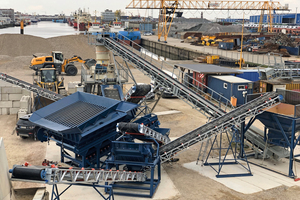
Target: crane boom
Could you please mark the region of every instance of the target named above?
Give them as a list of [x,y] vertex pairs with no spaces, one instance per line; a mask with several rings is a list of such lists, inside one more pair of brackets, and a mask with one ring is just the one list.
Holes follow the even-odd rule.
[[279,1],[210,1],[188,0],[132,0],[126,8],[127,9],[160,9],[159,21],[158,26],[158,41],[160,41],[160,37],[163,35],[166,43],[167,38],[176,10],[260,10],[269,12],[269,28],[268,32],[272,32],[272,11],[289,11],[288,3],[283,6]]
[[172,8],[174,3],[178,2],[178,9],[190,9],[213,10],[267,10],[270,8],[273,10],[283,10],[287,11],[289,9],[287,4],[283,6],[279,1],[209,1],[187,0],[132,0],[126,8],[127,9],[157,9],[168,8]]

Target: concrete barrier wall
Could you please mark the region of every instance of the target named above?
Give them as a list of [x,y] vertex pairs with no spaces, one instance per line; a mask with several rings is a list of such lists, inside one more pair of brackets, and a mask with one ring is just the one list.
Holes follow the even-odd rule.
[[7,158],[4,146],[3,140],[4,139],[0,138],[0,176],[0,200],[10,200],[11,183],[9,179],[9,175],[8,171],[8,169],[9,171]]
[[25,95],[27,96],[31,96],[31,92],[30,92],[19,87],[13,85],[9,83],[2,81],[0,81],[0,115],[4,115],[17,114],[20,109],[21,104],[20,103],[21,98]]
[[173,45],[169,45],[166,43],[162,43],[158,42],[150,41],[143,39],[142,42],[142,46],[146,46],[154,49],[159,50],[163,52],[167,52],[167,53],[175,55],[182,60],[192,60],[198,57],[203,55],[203,53],[191,50],[189,50],[185,48],[172,46]]

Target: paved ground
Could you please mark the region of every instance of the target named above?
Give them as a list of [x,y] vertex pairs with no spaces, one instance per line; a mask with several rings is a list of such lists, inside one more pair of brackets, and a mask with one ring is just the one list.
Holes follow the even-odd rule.
[[[206,46],[199,46],[191,45],[188,43],[181,43],[181,39],[173,38],[168,38],[167,41],[167,45],[179,47],[193,51],[210,54],[213,55],[219,55],[223,57],[239,60],[240,58],[240,52],[238,52],[234,50],[223,50],[216,47]],[[262,64],[266,64],[270,61],[267,59],[269,59],[267,55],[260,55],[247,52],[243,52],[243,57],[246,62],[249,62]],[[151,36],[142,36],[142,39],[153,41],[157,42],[157,37],[158,36],[155,35]],[[290,57],[283,57],[282,59],[283,61],[288,60],[299,60],[299,56],[292,56]],[[280,57],[275,56],[276,62],[281,62]],[[271,63],[275,63],[274,57],[270,57]]]
[[[268,189],[252,194],[244,194],[236,191],[219,182],[192,170],[184,167],[184,163],[190,163],[196,160],[200,146],[196,145],[177,156],[180,158],[179,162],[170,164],[169,163],[163,164],[163,168],[170,179],[180,194],[170,198],[180,200],[193,199],[197,200],[202,199],[250,199],[298,199],[300,195],[300,191],[298,186],[288,187],[290,186],[280,186],[272,189]],[[21,164],[26,161],[34,165],[40,165],[46,155],[47,143],[42,143],[38,141],[25,140],[15,135],[11,135],[16,123],[16,115],[10,115],[8,116],[0,116],[1,131],[0,136],[4,138],[4,142],[8,158],[9,167],[11,168],[14,164]],[[171,137],[178,137],[206,123],[205,117],[179,99],[162,99],[159,103],[154,112],[158,112],[174,110],[180,111],[180,113],[158,116],[162,127],[166,127],[171,128]],[[14,68],[9,68],[10,64],[10,60],[5,60],[5,67],[0,63],[0,71],[32,83],[32,72],[28,68],[28,63],[18,62],[14,62]],[[150,83],[149,79],[137,70],[133,69],[132,71],[138,82]],[[64,76],[66,82],[71,81],[80,81],[80,75],[73,77]],[[15,188],[30,187],[35,186],[17,182],[13,184]],[[16,196],[20,199],[30,199],[30,196]],[[166,196],[162,196],[157,199],[166,199]],[[84,198],[90,199],[88,195]],[[166,189],[165,193],[170,192]],[[61,199],[68,199],[67,197]]]

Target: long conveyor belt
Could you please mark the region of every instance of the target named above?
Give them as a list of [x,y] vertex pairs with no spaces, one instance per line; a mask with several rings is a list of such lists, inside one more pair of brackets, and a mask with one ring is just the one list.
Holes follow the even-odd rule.
[[156,66],[136,54],[127,47],[109,38],[101,38],[97,41],[103,44],[117,55],[128,61],[145,74],[152,78],[155,78],[158,83],[164,87],[170,88],[173,93],[180,98],[197,109],[198,108],[205,115],[216,119],[212,121],[161,147],[160,151],[162,162],[164,162],[170,159],[178,152],[187,148],[192,145],[209,138],[214,135],[225,131],[225,127],[229,128],[233,125],[239,126],[239,123],[243,122],[246,117],[258,115],[262,110],[261,109],[269,107],[279,101],[279,96],[275,93],[268,94],[252,101],[226,114],[226,110],[224,110],[204,98],[200,95],[165,73]]
[[31,84],[16,78],[3,73],[0,73],[0,79],[4,81],[20,87],[27,90],[35,93],[40,96],[51,100],[56,101],[63,98],[64,96],[40,87],[36,85]]
[[[121,44],[112,39],[108,37],[108,38],[103,37],[103,38],[98,39],[99,42],[105,45],[105,47],[112,51],[115,54],[121,57],[125,60],[131,63],[145,74],[153,79],[162,86],[166,88],[170,88],[171,91],[177,96],[186,102],[193,105],[194,108],[199,110],[206,116],[215,118],[216,117],[224,115],[226,112],[211,102],[204,99],[204,97],[189,88],[183,84],[182,84],[177,80],[173,78],[151,63],[136,54]],[[216,94],[218,92],[213,92]]]
[[280,97],[274,92],[272,92],[258,98],[230,112],[223,116],[217,118],[196,129],[161,147],[159,152],[160,152],[162,163],[172,158],[178,152],[188,148],[193,145],[201,141],[203,141],[219,133],[225,132],[228,128],[228,131],[233,126],[238,126],[243,122],[244,122],[246,117],[252,117],[258,114],[260,114],[265,110],[263,109],[269,108],[275,105],[280,101]]

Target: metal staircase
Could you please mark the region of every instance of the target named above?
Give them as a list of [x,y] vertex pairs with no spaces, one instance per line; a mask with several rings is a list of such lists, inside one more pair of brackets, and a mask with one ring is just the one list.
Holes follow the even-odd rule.
[[[126,61],[130,62],[131,64],[164,88],[168,88],[175,95],[196,109],[209,118],[213,117],[213,118],[224,115],[227,111],[233,108],[229,100],[224,97],[220,94],[216,92],[194,79],[194,81],[200,86],[199,88],[194,85],[189,83],[184,77],[185,77],[183,72],[172,65],[162,62],[158,65],[154,60],[148,58],[146,54],[145,54],[144,58],[134,52],[136,49],[130,49],[126,46],[108,37],[99,37],[102,35],[98,35],[97,41],[102,44],[116,55],[120,56]],[[179,78],[177,80],[161,70],[167,70],[174,74]],[[205,98],[209,94],[212,101],[207,101]],[[204,88],[206,91],[201,90],[200,88]],[[194,77],[188,77],[192,80]]]
[[31,84],[21,80],[8,75],[3,73],[0,73],[0,79],[4,81],[20,87],[27,90],[32,92],[36,94],[41,97],[42,97],[55,101],[62,99],[64,96],[40,87],[36,85]]

